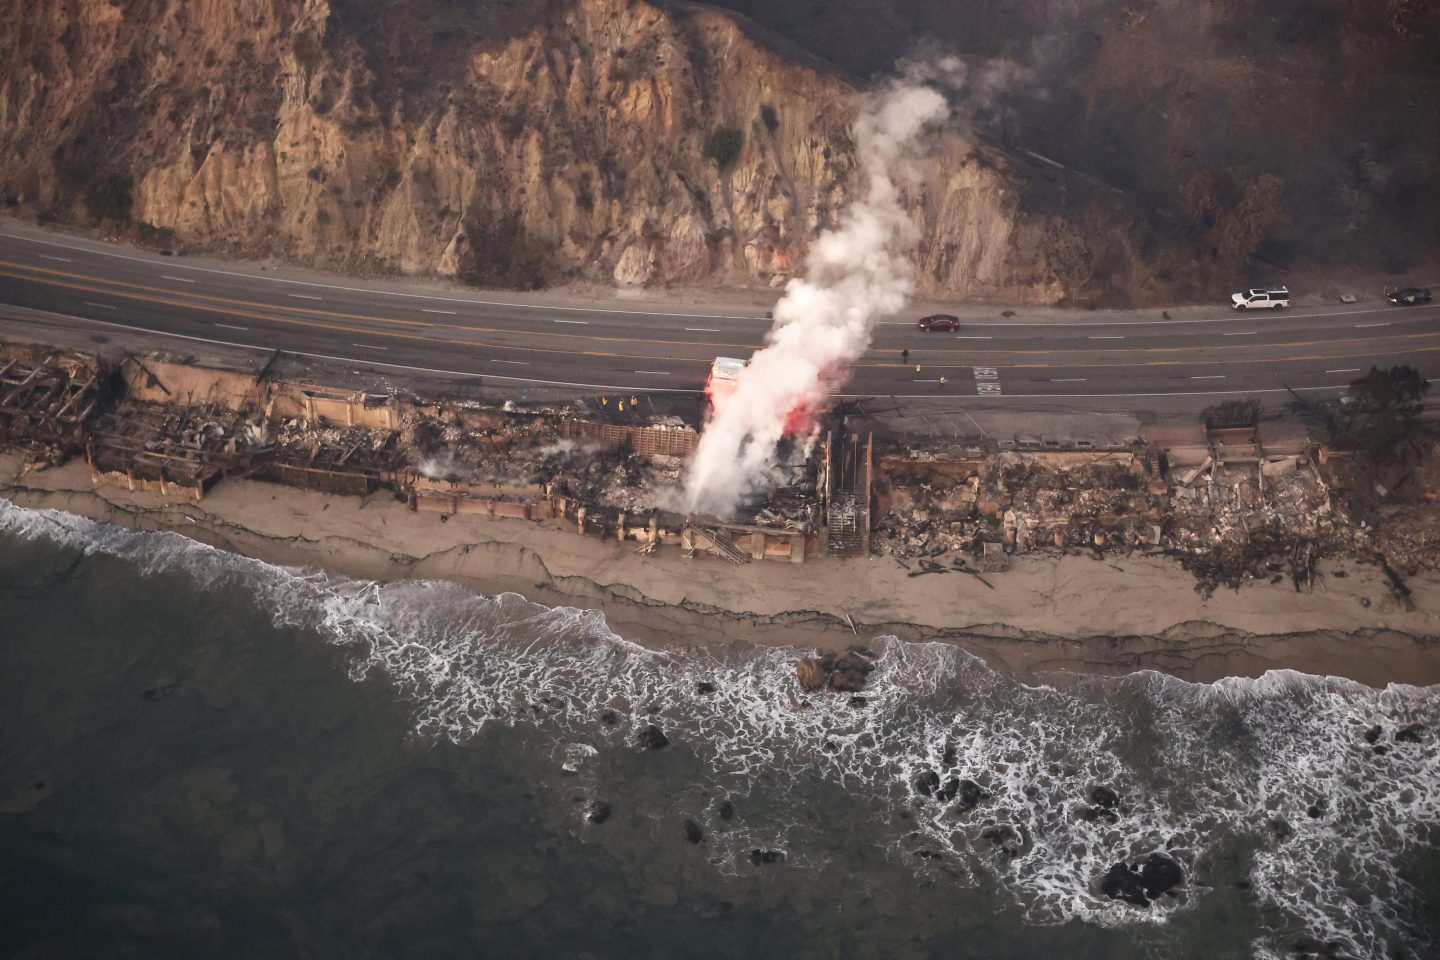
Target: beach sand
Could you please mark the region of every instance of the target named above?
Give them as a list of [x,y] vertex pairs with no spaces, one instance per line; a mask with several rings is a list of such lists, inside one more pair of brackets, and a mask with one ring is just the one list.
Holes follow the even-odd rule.
[[226,479],[199,504],[91,484],[88,467],[81,462],[41,472],[24,471],[21,456],[0,454],[0,494],[21,506],[52,508],[137,529],[175,531],[221,548],[272,563],[315,567],[354,578],[446,578],[483,593],[514,591],[538,602],[603,610],[612,629],[629,640],[654,645],[743,641],[837,649],[881,635],[956,643],[997,667],[1032,680],[1054,671],[1118,674],[1152,668],[1198,683],[1278,669],[1342,676],[1372,685],[1440,683],[1440,578],[1412,578],[1414,612],[1405,612],[1395,603],[1377,567],[1348,560],[1324,562],[1314,592],[1296,592],[1288,582],[1252,584],[1203,599],[1178,563],[1161,557],[1020,556],[1009,571],[986,577],[993,587],[957,572],[913,577],[893,559],[817,560],[798,565],[770,561],[738,566],[708,555],[686,561],[674,546],[647,557],[634,554],[634,545],[578,536],[569,525],[411,512],[388,492],[364,498],[329,496],[256,481]]

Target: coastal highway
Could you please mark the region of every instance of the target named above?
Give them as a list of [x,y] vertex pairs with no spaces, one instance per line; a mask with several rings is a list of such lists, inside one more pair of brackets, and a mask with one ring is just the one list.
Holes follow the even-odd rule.
[[[724,311],[615,300],[585,301],[546,295],[496,294],[400,281],[364,281],[306,271],[178,256],[111,244],[0,219],[0,317],[8,306],[44,312],[60,325],[88,325],[122,343],[126,332],[165,335],[181,342],[275,350],[413,375],[476,376],[495,383],[636,392],[691,392],[700,390],[714,356],[745,357],[760,347],[769,324],[762,309]],[[1430,378],[1440,377],[1440,305],[1391,307],[1376,294],[1353,305],[1295,306],[1284,312],[1235,313],[1223,305],[1143,311],[1088,311],[930,305],[879,323],[872,348],[857,364],[841,395],[952,399],[970,403],[1038,399],[1061,403],[1132,398],[1137,409],[1155,397],[1217,398],[1339,389],[1372,365],[1415,364]],[[941,308],[962,317],[956,333],[925,333],[915,328],[914,316]]]

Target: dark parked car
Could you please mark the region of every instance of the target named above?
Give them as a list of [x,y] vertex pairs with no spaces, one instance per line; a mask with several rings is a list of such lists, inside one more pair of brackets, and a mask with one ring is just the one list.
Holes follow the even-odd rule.
[[919,320],[917,324],[919,329],[930,332],[954,331],[959,329],[960,323],[956,316],[940,314],[925,317]]
[[1416,305],[1430,302],[1432,298],[1431,290],[1422,288],[1406,288],[1393,291],[1387,294],[1387,299],[1390,303],[1400,305]]

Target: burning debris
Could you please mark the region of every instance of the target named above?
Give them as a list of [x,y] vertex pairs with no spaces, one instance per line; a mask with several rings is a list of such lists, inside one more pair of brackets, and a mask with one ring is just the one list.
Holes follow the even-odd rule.
[[945,97],[924,82],[931,78],[914,75],[895,80],[865,102],[854,129],[860,166],[858,195],[836,226],[815,239],[808,256],[805,279],[792,279],[774,311],[775,324],[767,335],[766,346],[733,372],[734,387],[712,393],[713,411],[686,475],[685,510],[728,518],[747,495],[773,486],[777,447],[785,436],[814,436],[817,417],[848,366],[867,350],[876,317],[901,310],[913,290],[913,267],[906,253],[918,234],[901,201],[901,187],[912,177],[916,150],[926,131],[943,122],[950,113]]

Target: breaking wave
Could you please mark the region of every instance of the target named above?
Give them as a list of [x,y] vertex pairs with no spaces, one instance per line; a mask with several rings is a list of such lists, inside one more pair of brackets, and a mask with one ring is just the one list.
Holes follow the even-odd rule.
[[[699,759],[724,794],[741,797],[759,777],[782,793],[825,782],[872,801],[874,841],[931,878],[1004,888],[1033,923],[1160,924],[1238,882],[1250,885],[1273,935],[1253,945],[1256,956],[1280,956],[1301,935],[1342,954],[1381,957],[1401,943],[1418,949],[1417,896],[1400,874],[1406,862],[1425,850],[1440,819],[1440,689],[1392,685],[1384,689],[1288,671],[1198,685],[1150,671],[1115,679],[1070,675],[1032,686],[998,673],[954,646],[875,639],[875,669],[862,696],[804,694],[794,680],[795,649],[732,645],[682,651],[653,651],[614,634],[598,612],[535,604],[516,594],[485,597],[443,581],[366,582],[249,560],[170,533],[139,533],[53,511],[23,509],[0,499],[0,534],[126,559],[148,574],[183,575],[200,588],[250,595],[277,625],[310,630],[349,652],[352,678],[383,674],[414,702],[417,734],[464,742],[491,725],[528,727],[552,741],[556,769],[582,770],[604,751],[634,750],[634,735],[652,724]],[[1096,881],[1115,862],[1135,863],[1158,851],[1178,862],[1187,874],[1180,895],[1141,909],[1100,895]],[[814,826],[777,819],[757,826],[799,868],[824,861]],[[732,864],[754,836],[734,841],[725,862]]]

